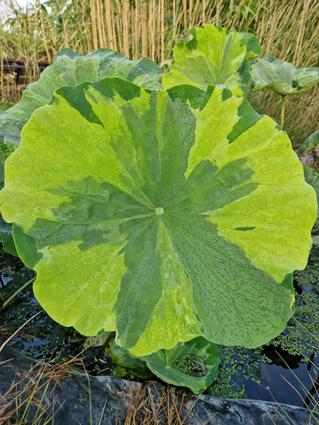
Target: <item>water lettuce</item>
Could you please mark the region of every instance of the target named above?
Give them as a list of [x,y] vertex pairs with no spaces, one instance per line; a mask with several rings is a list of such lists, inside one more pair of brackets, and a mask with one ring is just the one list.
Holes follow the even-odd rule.
[[35,294],[40,303],[54,319],[65,326],[73,326],[84,335],[96,335],[106,331],[117,331],[117,343],[136,356],[145,356],[162,349],[172,349],[176,344],[202,336],[211,342],[228,345],[260,346],[280,333],[293,313],[294,296],[291,275],[293,270],[305,268],[311,243],[310,233],[317,211],[315,192],[304,180],[303,170],[286,134],[268,117],[258,115],[244,99],[236,97],[229,90],[210,86],[204,91],[192,86],[178,86],[166,91],[145,90],[121,79],[112,78],[59,89],[50,104],[37,109],[23,129],[21,146],[6,160],[6,184],[0,195],[1,211],[6,221],[15,223],[13,230],[18,253],[27,266],[36,270]]
[[319,82],[319,68],[305,68],[297,67],[290,63],[268,55],[260,59],[255,59],[252,64],[251,70],[252,88],[255,91],[267,89],[272,90],[278,94],[283,96],[306,92]]
[[173,61],[170,67],[171,71],[163,75],[163,85],[166,90],[176,85],[191,84],[206,91],[207,85],[220,85],[228,88],[237,96],[241,97],[246,95],[250,79],[250,68],[248,60],[255,58],[261,54],[261,47],[258,39],[250,33],[238,33],[219,26],[208,24],[200,28],[195,27],[190,30],[191,38],[187,43],[180,43],[175,46],[173,50]]

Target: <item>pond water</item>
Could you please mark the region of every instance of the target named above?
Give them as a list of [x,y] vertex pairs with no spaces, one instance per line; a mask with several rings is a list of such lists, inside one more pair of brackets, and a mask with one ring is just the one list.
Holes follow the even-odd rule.
[[[319,372],[319,356],[317,357],[319,338],[319,304],[319,248],[313,247],[306,270],[294,273],[294,281],[296,292],[296,311],[294,318],[290,320],[283,334],[273,340],[269,345],[253,350],[236,347],[218,347],[222,361],[218,380],[207,390],[208,394],[224,397],[261,399],[302,406],[310,403],[309,392],[318,402]],[[37,359],[53,360],[68,360],[70,355],[74,356],[83,350],[85,339],[72,328],[65,328],[57,324],[43,310],[11,340],[10,344],[20,352]],[[9,336],[35,314],[42,310],[34,296],[31,285],[14,299],[0,315],[0,336]],[[33,272],[27,269],[17,258],[2,252],[0,259],[1,280],[0,289],[5,300],[33,276]],[[90,347],[81,357],[85,357],[84,362],[87,371],[94,375],[114,375],[116,371],[111,359],[97,348]]]

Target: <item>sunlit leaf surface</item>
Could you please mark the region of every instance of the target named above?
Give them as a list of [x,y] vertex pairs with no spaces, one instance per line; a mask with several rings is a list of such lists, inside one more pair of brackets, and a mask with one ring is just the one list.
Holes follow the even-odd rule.
[[248,33],[241,33],[233,32],[221,27],[208,24],[200,28],[195,27],[190,30],[191,40],[186,43],[180,43],[175,46],[173,50],[173,55],[174,59],[170,67],[171,71],[163,75],[163,85],[166,90],[177,85],[188,84],[193,85],[206,91],[208,85],[218,85],[229,88],[235,95],[241,97],[246,95],[250,79],[249,64],[248,60],[260,55],[261,51],[260,43],[256,37]]
[[[110,49],[100,49],[86,56],[78,54],[67,48],[58,53],[53,64],[42,72],[39,81],[33,83],[28,86],[24,92],[21,101],[16,105],[5,112],[0,118],[0,179],[3,172],[3,164],[1,164],[1,158],[4,154],[6,147],[5,142],[11,142],[15,148],[20,142],[22,129],[36,109],[51,102],[54,92],[61,87],[68,86],[75,86],[84,82],[88,82],[93,83],[107,77],[118,77],[148,89],[161,89],[161,69],[153,62],[147,58],[143,58],[137,61],[128,60],[125,56]],[[0,114],[2,110],[0,104]]]
[[256,114],[246,100],[236,97],[227,89],[209,87],[207,92],[191,86],[179,86],[167,91],[147,91],[121,79],[106,79],[96,83],[58,90],[51,105],[37,109],[23,130],[21,146],[6,160],[6,185],[0,195],[1,210],[5,219],[14,223],[14,235],[18,253],[28,267],[36,270],[35,294],[41,304],[54,319],[66,326],[73,326],[84,335],[96,335],[102,331],[117,331],[117,343],[140,357],[162,349],[171,349],[178,343],[202,336],[214,344],[260,346],[281,332],[293,312],[294,301],[291,272],[305,267],[311,243],[310,231],[316,217],[316,198],[313,189],[305,183],[302,168],[286,134],[270,118]]

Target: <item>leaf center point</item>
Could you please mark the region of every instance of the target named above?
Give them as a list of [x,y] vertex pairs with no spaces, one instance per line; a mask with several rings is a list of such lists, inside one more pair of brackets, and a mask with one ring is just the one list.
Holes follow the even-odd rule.
[[159,216],[163,214],[164,213],[164,209],[161,207],[157,207],[155,210],[156,214]]

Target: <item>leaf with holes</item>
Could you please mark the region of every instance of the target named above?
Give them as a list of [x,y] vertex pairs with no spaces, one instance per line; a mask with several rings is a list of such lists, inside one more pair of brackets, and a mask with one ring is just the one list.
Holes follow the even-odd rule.
[[185,342],[200,336],[217,344],[257,347],[267,342],[280,333],[293,313],[294,296],[291,276],[293,271],[305,267],[311,243],[310,233],[317,211],[315,192],[304,180],[303,170],[286,134],[268,117],[258,115],[244,99],[233,96],[229,90],[210,86],[206,92],[192,86],[178,86],[166,91],[150,91],[119,79],[106,79],[101,81],[58,90],[52,103],[36,110],[22,132],[22,145],[6,160],[6,184],[0,195],[1,211],[6,221],[15,223],[13,232],[18,253],[27,266],[36,270],[35,294],[40,303],[55,320],[66,326],[73,326],[84,335],[90,336],[109,331],[117,331],[117,343],[137,356],[145,356],[162,349],[172,349],[179,342]]
[[257,38],[251,34],[233,32],[221,27],[208,24],[200,28],[195,27],[190,30],[191,40],[186,43],[180,43],[175,46],[173,50],[173,55],[174,59],[170,67],[171,72],[163,74],[163,85],[166,90],[176,85],[191,84],[206,91],[208,85],[218,85],[229,88],[235,95],[241,97],[246,95],[250,79],[249,64],[248,60],[252,59],[261,54],[261,49],[260,44]]

